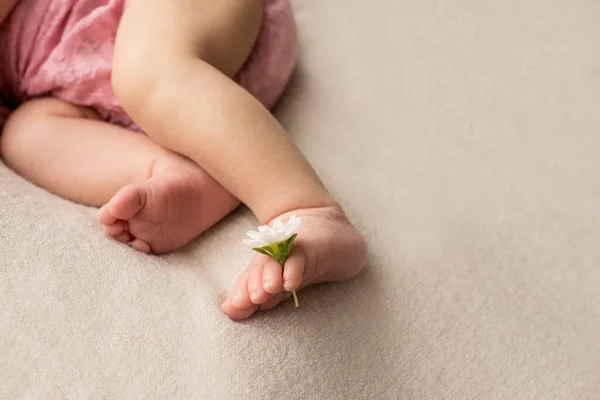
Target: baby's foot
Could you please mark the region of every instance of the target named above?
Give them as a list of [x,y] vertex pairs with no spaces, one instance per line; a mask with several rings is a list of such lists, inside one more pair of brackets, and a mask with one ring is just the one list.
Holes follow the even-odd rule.
[[285,214],[280,217],[285,222],[292,213],[302,218],[302,223],[298,235],[284,269],[276,262],[269,257],[259,254],[255,256],[246,269],[238,278],[230,295],[221,307],[223,312],[232,319],[239,320],[247,318],[258,310],[268,310],[291,296],[291,291],[318,283],[347,280],[357,275],[364,267],[366,263],[367,248],[364,239],[351,224],[341,209],[336,207],[299,210]]
[[143,182],[129,185],[123,188],[105,205],[101,208],[98,218],[106,234],[121,242],[128,243],[134,248],[142,252],[160,254],[182,247],[234,209],[239,203],[236,199],[199,167],[185,163],[176,163],[153,173],[151,178]]

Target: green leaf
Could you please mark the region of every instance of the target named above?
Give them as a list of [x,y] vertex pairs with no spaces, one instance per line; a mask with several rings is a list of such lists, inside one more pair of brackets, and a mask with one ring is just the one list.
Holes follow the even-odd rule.
[[297,236],[297,234],[295,234],[289,238],[287,242],[288,242],[288,248],[292,249],[291,248],[291,247],[295,240]]
[[276,261],[283,266],[291,251],[291,247],[297,236],[297,234],[295,234],[288,239],[282,242],[274,243],[268,246],[265,246],[261,248],[254,248],[253,250],[259,253],[263,254],[272,258]]
[[267,256],[270,256],[270,254],[269,254],[264,250],[262,249],[264,248],[253,248],[253,250],[259,253],[263,254]]

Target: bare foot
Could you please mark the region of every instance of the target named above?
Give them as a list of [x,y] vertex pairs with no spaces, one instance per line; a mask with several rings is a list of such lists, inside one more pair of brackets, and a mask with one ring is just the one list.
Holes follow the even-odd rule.
[[183,159],[170,159],[166,161],[157,161],[149,179],[143,182],[129,185],[123,188],[105,205],[101,208],[98,217],[106,234],[121,242],[128,243],[134,248],[142,252],[160,254],[182,247],[221,219],[239,205],[238,200],[215,181],[203,170],[196,165]]
[[366,263],[367,248],[364,239],[351,224],[341,209],[336,207],[298,210],[280,216],[284,223],[292,213],[302,218],[302,223],[298,235],[284,269],[277,262],[266,256],[257,253],[245,271],[239,276],[229,297],[221,306],[222,311],[233,320],[241,320],[249,317],[258,310],[268,310],[291,296],[291,291],[318,283],[347,280],[357,275],[364,267]]

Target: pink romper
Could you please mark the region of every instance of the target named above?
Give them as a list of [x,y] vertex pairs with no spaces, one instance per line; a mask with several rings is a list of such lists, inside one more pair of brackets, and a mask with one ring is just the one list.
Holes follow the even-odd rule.
[[[135,130],[140,130],[124,111],[112,90],[110,77],[115,37],[121,17],[127,5],[127,0],[19,0],[11,14],[0,28],[0,105],[12,109],[27,100],[43,96],[53,96],[76,105],[93,107],[106,121]],[[287,85],[295,65],[297,46],[295,25],[289,0],[262,0],[264,9],[264,20],[261,32],[252,53],[235,78],[238,83],[270,109],[275,104]],[[4,123],[0,109],[0,126]]]

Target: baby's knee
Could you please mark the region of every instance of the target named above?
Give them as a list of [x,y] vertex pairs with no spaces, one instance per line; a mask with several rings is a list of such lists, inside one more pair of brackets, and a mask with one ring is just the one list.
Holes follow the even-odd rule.
[[29,100],[18,107],[15,111],[10,114],[8,119],[14,123],[30,123],[53,116],[57,117],[76,118],[99,118],[95,112],[89,108],[75,105],[53,97],[48,97]]
[[74,118],[96,118],[95,113],[90,110],[70,104],[55,98],[43,98],[32,100],[24,103],[20,106],[7,117],[0,136],[0,153],[3,159],[10,165],[14,158],[26,153],[32,147],[32,144],[39,142],[43,135],[50,134],[51,130],[47,128],[52,123],[52,119],[57,117]]
[[245,0],[215,5],[211,1],[197,2],[196,7],[213,7],[211,13],[199,13],[200,16],[211,14],[208,18],[191,16],[169,29],[170,33],[159,33],[156,37],[149,35],[140,38],[139,27],[147,22],[148,17],[145,12],[136,12],[132,6],[128,14],[121,23],[117,37],[113,59],[111,80],[114,93],[125,110],[133,117],[137,116],[140,109],[144,110],[167,97],[171,99],[173,82],[181,80],[182,76],[188,76],[190,63],[197,65],[199,60],[218,70],[226,76],[233,77],[247,60],[260,33],[264,12],[261,0]]
[[41,128],[44,122],[46,114],[45,110],[39,108],[37,105],[42,100],[34,100],[23,104],[14,111],[8,115],[2,130],[2,134],[0,137],[0,153],[3,159],[7,164],[12,165],[13,158],[25,151],[28,143],[35,139],[34,132],[39,131],[44,132]]

